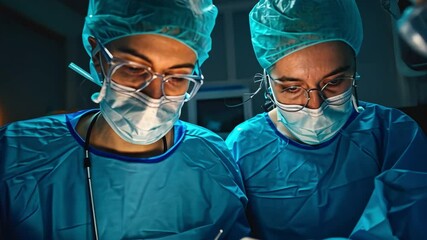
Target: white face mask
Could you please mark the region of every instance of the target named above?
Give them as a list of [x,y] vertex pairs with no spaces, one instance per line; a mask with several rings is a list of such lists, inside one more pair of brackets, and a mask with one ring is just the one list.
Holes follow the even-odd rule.
[[111,127],[120,137],[126,141],[134,144],[147,145],[155,142],[162,138],[167,132],[171,130],[174,124],[179,118],[184,101],[185,95],[173,97],[168,97],[172,102],[162,97],[159,99],[153,99],[142,93],[133,91],[133,89],[117,84],[112,81],[108,81],[111,83],[104,83],[105,94],[100,102],[101,113]]
[[295,107],[294,105],[287,105],[279,103],[274,96],[275,103],[278,108],[278,119],[290,132],[295,137],[302,142],[310,145],[314,145],[322,143],[330,139],[337,134],[347,121],[353,112],[353,107],[351,99],[351,88],[349,90],[339,95],[338,95],[328,99],[334,101],[334,105],[330,105],[324,102],[319,109],[310,109],[305,107],[301,110],[296,112],[288,112],[283,109],[291,109]]

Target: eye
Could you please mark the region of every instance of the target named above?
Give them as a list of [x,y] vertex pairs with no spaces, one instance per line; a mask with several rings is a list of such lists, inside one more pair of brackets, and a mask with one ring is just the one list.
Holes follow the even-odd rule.
[[346,79],[347,81],[347,78],[339,77],[341,78],[336,78],[332,80],[327,83],[329,86],[336,86],[342,84],[342,81],[343,83]]
[[148,73],[147,69],[142,67],[129,65],[126,65],[121,68],[123,72],[124,73],[130,75],[141,75],[146,74]]
[[141,65],[133,64],[127,64],[123,65],[118,69],[117,70],[113,76],[113,77],[116,81],[131,82],[149,81],[152,77],[152,74],[147,67]]
[[323,94],[328,98],[342,93],[347,90],[351,87],[352,79],[354,78],[347,76],[342,76],[331,80],[323,85],[322,90]]
[[344,84],[345,85],[350,82],[353,78],[350,76],[342,76],[335,78],[329,81],[325,81],[324,84],[324,85],[328,85],[328,87],[339,86]]
[[173,83],[177,84],[182,83],[187,81],[187,79],[182,77],[170,77],[172,78],[168,78],[167,82]]
[[302,90],[303,89],[299,86],[292,86],[288,87],[283,87],[282,91],[281,91],[282,93],[293,94],[299,94]]
[[186,77],[178,75],[170,75],[166,77],[165,82],[166,83],[169,85],[177,87],[180,87],[188,84],[189,80]]

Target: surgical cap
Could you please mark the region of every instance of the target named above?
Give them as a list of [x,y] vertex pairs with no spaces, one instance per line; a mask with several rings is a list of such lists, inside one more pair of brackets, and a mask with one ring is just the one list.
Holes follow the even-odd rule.
[[86,16],[82,35],[84,47],[90,56],[92,56],[92,48],[88,41],[88,37],[92,36],[98,39],[101,43],[105,44],[116,39],[128,36],[140,34],[158,34],[178,40],[194,50],[198,58],[199,64],[202,64],[208,57],[208,53],[211,49],[211,39],[210,35],[213,29],[218,10],[212,3],[212,0],[90,0],[87,16]]
[[319,43],[338,40],[347,43],[354,51],[357,56],[362,43],[363,35],[362,21],[356,4],[354,0],[260,0],[250,12],[249,17],[252,42],[255,54],[261,66],[265,69],[269,69],[280,59],[294,52]]

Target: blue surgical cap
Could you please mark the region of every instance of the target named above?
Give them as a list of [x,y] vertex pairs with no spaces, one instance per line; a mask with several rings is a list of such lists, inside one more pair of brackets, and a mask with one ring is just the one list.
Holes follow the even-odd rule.
[[218,10],[212,3],[212,0],[89,0],[89,6],[87,15],[85,20],[82,37],[84,46],[89,55],[92,56],[92,48],[88,41],[88,37],[92,36],[98,39],[101,43],[105,44],[113,40],[127,36],[141,34],[158,34],[175,39],[183,43],[195,51],[200,65],[208,58],[208,53],[211,49],[211,39],[210,35],[213,29]]
[[261,66],[265,69],[269,69],[280,59],[294,52],[310,46],[324,42],[333,41],[342,41],[348,44],[354,51],[357,56],[362,43],[363,35],[362,21],[356,4],[354,0],[260,0],[254,7],[249,14],[251,35],[253,47],[257,58]]

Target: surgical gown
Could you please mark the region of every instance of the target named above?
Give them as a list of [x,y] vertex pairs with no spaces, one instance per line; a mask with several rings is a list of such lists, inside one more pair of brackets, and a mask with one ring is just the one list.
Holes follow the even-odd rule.
[[[427,143],[426,136],[415,122],[401,111],[370,103],[360,102],[365,109],[360,113],[354,112],[346,124],[334,138],[320,145],[312,146],[297,143],[278,132],[266,113],[260,114],[237,126],[228,137],[226,141],[240,167],[248,199],[248,217],[254,237],[271,240],[278,239],[317,239],[337,237],[349,237],[352,232],[360,239],[375,239],[368,237],[384,234],[387,230],[374,227],[380,225],[384,226],[389,222],[388,231],[395,231],[393,236],[408,240],[408,228],[418,229],[418,234],[424,232],[424,237],[415,239],[427,239],[425,228],[427,224],[427,194],[423,193],[427,188]],[[392,211],[399,211],[414,215],[404,219],[410,222],[399,221],[399,214],[395,214],[393,219],[387,219]],[[380,187],[395,184],[394,191]],[[400,177],[393,177],[393,171],[399,171]],[[400,179],[400,184],[394,183],[396,179]]]
[[[247,199],[242,189],[241,176],[224,142],[216,135],[195,125],[179,121],[174,126],[174,145],[165,153],[159,156],[148,158],[127,157],[105,152],[94,148],[90,149],[92,180],[95,210],[99,235],[99,239],[212,239],[222,230],[221,239],[239,239],[249,234],[248,225],[244,214]],[[0,239],[93,239],[92,224],[85,169],[83,165],[84,152],[83,148],[84,142],[75,130],[76,123],[85,114],[95,110],[89,110],[71,114],[51,116],[9,124],[0,130]]]

